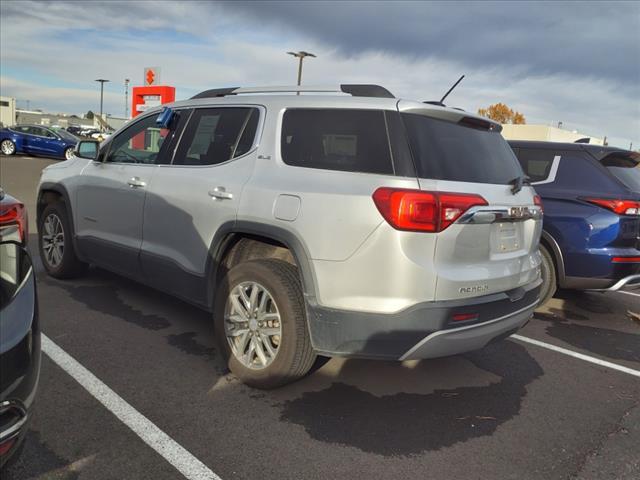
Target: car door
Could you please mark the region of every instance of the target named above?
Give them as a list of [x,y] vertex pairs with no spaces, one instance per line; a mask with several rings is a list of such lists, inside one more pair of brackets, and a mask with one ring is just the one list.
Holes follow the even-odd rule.
[[138,279],[141,271],[138,257],[142,239],[143,208],[148,187],[159,164],[166,160],[169,143],[165,141],[174,130],[160,128],[156,125],[157,113],[148,115],[133,123],[102,148],[96,161],[91,162],[83,169],[77,192],[74,211],[78,245],[82,253],[92,262],[119,273]]
[[60,136],[53,131],[49,129],[44,129],[45,137],[43,140],[43,153],[50,155],[59,156],[63,154],[64,147],[64,143]]
[[34,126],[24,127],[23,140],[23,146],[25,153],[34,154],[42,154],[43,152],[44,129],[42,127]]
[[157,170],[147,194],[144,213],[141,259],[143,271],[147,282],[173,294],[200,304],[206,303],[206,268],[212,239],[222,224],[235,221],[242,189],[250,176],[256,159],[257,132],[264,111],[261,107],[226,107],[194,109],[182,134],[171,165],[162,165]]

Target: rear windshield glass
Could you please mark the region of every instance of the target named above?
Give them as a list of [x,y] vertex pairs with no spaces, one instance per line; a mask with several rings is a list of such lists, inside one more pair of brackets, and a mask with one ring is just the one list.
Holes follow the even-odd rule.
[[383,111],[369,110],[337,109],[290,109],[285,112],[283,119],[281,143],[281,151],[284,162],[290,165],[310,168],[381,174],[394,174]]
[[601,161],[604,166],[626,186],[633,191],[640,192],[640,155],[630,154],[629,156],[623,155],[617,155],[613,154],[606,157]]
[[440,120],[417,114],[403,113],[402,115],[408,134],[419,177],[423,178],[456,181],[497,184],[506,184],[524,174],[512,150],[499,132],[467,127],[447,121]]

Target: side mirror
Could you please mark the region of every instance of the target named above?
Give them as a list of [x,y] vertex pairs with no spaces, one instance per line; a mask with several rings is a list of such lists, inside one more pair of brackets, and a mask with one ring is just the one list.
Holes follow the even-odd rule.
[[84,140],[79,142],[76,146],[75,151],[75,155],[80,158],[94,160],[98,157],[98,149],[99,143],[95,141],[91,140]]
[[156,120],[156,124],[158,127],[168,129],[170,125],[173,118],[174,112],[171,108],[165,107],[159,115]]

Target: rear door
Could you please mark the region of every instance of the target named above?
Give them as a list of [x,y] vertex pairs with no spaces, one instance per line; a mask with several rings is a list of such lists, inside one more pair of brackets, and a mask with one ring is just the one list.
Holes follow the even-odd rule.
[[539,208],[534,204],[534,189],[525,185],[520,189],[514,188],[516,181],[523,173],[517,159],[497,128],[490,123],[465,114],[437,108],[416,108],[401,101],[399,107],[416,165],[421,190],[481,195],[487,205],[472,207],[455,222],[437,234],[435,264],[437,273],[436,300],[444,300],[478,296],[510,290],[530,284],[539,278],[539,260],[538,246],[542,225]]
[[141,261],[146,281],[156,287],[201,304],[206,301],[206,269],[213,237],[223,224],[235,221],[242,190],[253,169],[256,156],[255,145],[259,122],[264,110],[256,106],[225,106],[213,108],[201,108],[182,113],[189,118],[174,155],[172,163],[158,168],[147,193],[142,231]]

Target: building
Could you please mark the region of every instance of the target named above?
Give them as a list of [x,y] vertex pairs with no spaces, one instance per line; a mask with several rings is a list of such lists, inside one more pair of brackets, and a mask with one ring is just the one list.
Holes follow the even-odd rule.
[[98,114],[94,115],[93,119],[82,118],[76,115],[58,114],[47,113],[40,111],[33,111],[20,109],[15,111],[14,119],[16,124],[27,124],[66,128],[71,125],[78,126],[89,129],[91,128],[100,129],[103,127],[107,130],[116,130],[126,123],[127,119],[106,115],[105,122],[101,122]]
[[0,96],[0,128],[12,126],[16,123],[16,99],[10,97]]
[[510,140],[529,140],[573,143],[579,140],[583,143],[587,143],[604,146],[606,139],[595,137],[581,133],[575,130],[571,131],[560,128],[547,125],[525,124],[503,124],[502,134],[505,139]]

